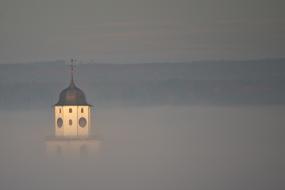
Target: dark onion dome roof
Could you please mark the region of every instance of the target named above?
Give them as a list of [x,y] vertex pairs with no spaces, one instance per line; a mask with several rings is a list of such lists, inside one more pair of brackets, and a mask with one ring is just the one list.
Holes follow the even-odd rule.
[[86,100],[84,92],[75,85],[73,78],[73,68],[71,68],[72,73],[71,74],[71,81],[69,86],[61,92],[59,96],[59,100],[55,105],[61,106],[66,105],[89,105]]

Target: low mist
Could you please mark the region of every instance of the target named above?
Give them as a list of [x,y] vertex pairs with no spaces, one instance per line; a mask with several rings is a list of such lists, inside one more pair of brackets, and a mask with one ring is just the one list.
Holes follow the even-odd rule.
[[54,124],[52,106],[57,102],[60,91],[68,86],[69,80],[68,66],[60,62],[19,65],[0,65],[1,86],[0,103],[0,149],[1,153],[0,166],[0,189],[42,190],[59,189],[75,190],[79,189],[102,190],[196,190],[200,189],[223,190],[230,190],[250,189],[255,190],[284,189],[284,137],[285,129],[284,84],[284,60],[263,60],[234,63],[235,67],[228,67],[232,62],[218,62],[167,64],[140,64],[136,65],[96,64],[78,65],[76,69],[75,82],[85,93],[88,103],[93,104],[92,134],[94,141],[90,149],[75,150],[71,142],[67,151],[50,152],[48,148],[48,137],[54,135]]

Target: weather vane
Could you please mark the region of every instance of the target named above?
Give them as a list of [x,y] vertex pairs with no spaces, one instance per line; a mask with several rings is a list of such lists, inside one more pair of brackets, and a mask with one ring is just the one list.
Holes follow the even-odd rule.
[[71,78],[73,81],[74,69],[75,65],[79,63],[78,62],[77,58],[71,58],[69,62],[68,62],[70,65],[70,72]]
[[75,66],[75,65],[79,64],[78,57],[73,57],[73,58],[65,60],[65,62],[67,65],[71,65]]
[[76,62],[78,61],[74,58],[71,58],[70,62],[71,64],[71,72],[72,76],[74,72],[74,64],[78,63]]

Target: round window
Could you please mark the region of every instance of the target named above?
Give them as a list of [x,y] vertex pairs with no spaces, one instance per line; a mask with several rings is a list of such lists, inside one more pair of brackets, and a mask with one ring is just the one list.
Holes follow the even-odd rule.
[[63,125],[63,121],[62,118],[58,118],[57,121],[57,125],[60,129]]
[[84,118],[82,116],[79,120],[79,124],[81,128],[82,126],[82,128],[86,126],[87,122],[88,121]]

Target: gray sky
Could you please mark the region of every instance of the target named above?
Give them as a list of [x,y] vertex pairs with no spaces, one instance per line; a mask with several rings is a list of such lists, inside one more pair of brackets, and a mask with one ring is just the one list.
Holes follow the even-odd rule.
[[81,60],[92,60],[99,62],[135,63],[140,62],[182,62],[195,60],[216,59],[246,59],[284,57],[285,53],[285,0],[0,0],[0,63],[6,63],[66,59],[73,56],[79,56]]

